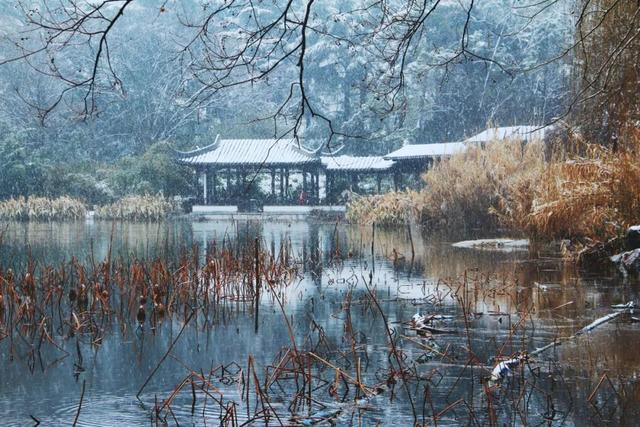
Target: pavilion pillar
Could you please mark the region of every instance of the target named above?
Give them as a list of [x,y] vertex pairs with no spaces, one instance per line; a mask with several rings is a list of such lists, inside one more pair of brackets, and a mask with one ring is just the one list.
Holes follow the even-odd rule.
[[208,200],[207,199],[207,174],[206,169],[203,169],[203,204],[206,205],[207,205]]
[[196,189],[196,193],[197,203],[201,203],[200,196],[200,192],[199,188],[200,186],[200,182],[201,170],[199,169],[195,169],[195,174],[193,175],[194,187],[192,187]]
[[355,173],[351,175],[351,179],[352,189],[353,192],[357,192],[358,190],[358,174],[355,174]]
[[302,172],[303,180],[303,192],[307,193],[307,176],[306,171],[303,170]]
[[275,169],[271,169],[270,173],[271,177],[271,194],[273,199],[275,200],[275,176],[276,174]]
[[280,170],[279,182],[280,190],[280,199],[283,204],[285,199],[284,188],[284,170],[282,167]]
[[320,205],[320,175],[319,170],[315,170],[315,191],[316,195],[315,197],[316,205]]
[[228,168],[226,171],[226,198],[229,199],[231,194],[231,173],[232,175],[231,169]]
[[379,194],[381,194],[381,182],[382,178],[380,174],[376,174],[377,192]]
[[290,175],[289,169],[286,169],[285,172],[285,198],[288,199],[290,195],[289,192],[289,173]]
[[309,193],[310,191],[309,198],[309,204],[314,204],[315,198],[315,176],[313,171],[309,172],[310,186]]
[[326,199],[329,203],[330,205],[333,201],[333,196],[332,194],[333,188],[332,176],[329,171],[326,171],[325,176],[325,187]]
[[211,202],[216,204],[217,200],[217,189],[216,187],[217,175],[215,171],[213,171],[211,175]]

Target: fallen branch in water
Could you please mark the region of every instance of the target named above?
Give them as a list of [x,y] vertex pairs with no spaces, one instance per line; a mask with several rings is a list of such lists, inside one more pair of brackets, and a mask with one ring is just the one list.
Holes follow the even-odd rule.
[[530,353],[530,356],[534,356],[542,353],[550,348],[561,345],[564,342],[575,338],[580,335],[590,332],[599,326],[600,326],[611,321],[635,308],[635,303],[632,301],[625,304],[614,307],[622,310],[617,311],[597,319],[588,325],[582,328],[573,335],[568,337],[560,338],[542,347],[535,350],[534,352]]
[[579,330],[573,335],[556,339],[552,342],[534,351],[527,355],[522,355],[506,361],[502,361],[497,364],[492,371],[491,381],[498,382],[510,373],[512,369],[524,360],[538,355],[549,349],[560,345],[564,342],[577,338],[579,336],[592,331],[596,328],[615,319],[624,314],[629,312],[635,308],[635,303],[632,301],[627,303],[614,306],[614,308],[619,310],[597,319]]
[[584,327],[574,335],[580,335],[584,333],[589,332],[602,324],[607,323],[615,319],[621,315],[626,313],[630,310],[632,310],[635,306],[634,302],[631,301],[621,306],[616,307],[623,310],[615,312],[608,315],[600,318],[594,321],[590,324]]
[[542,347],[537,349],[531,353],[530,354],[532,357],[542,353],[547,350],[554,347],[561,345],[563,342],[568,340],[574,337],[575,336],[570,336],[572,337],[563,337],[556,339],[552,342]]

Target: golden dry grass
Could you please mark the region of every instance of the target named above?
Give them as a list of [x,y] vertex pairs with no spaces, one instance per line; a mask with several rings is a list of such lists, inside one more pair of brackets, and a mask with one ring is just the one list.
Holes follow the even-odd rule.
[[[347,219],[353,222],[365,223],[392,224],[404,223],[410,217],[431,228],[478,227],[496,227],[499,222],[518,216],[521,211],[527,210],[532,201],[526,198],[520,199],[520,194],[526,194],[538,177],[544,166],[544,152],[542,143],[532,143],[525,146],[519,140],[489,144],[487,148],[476,146],[469,147],[467,151],[442,161],[424,175],[425,187],[422,191],[393,192],[382,195],[357,198],[347,206]],[[518,187],[517,198],[511,191]]]
[[410,215],[419,222],[431,228],[482,227],[486,230],[501,227],[539,241],[550,241],[556,239],[572,239],[582,241],[604,241],[620,235],[628,226],[640,223],[640,135],[630,133],[618,145],[618,149],[588,144],[573,136],[571,140],[551,146],[550,160],[545,160],[545,146],[541,141],[523,145],[520,141],[494,142],[485,148],[471,147],[465,152],[443,161],[424,175],[425,188],[419,192],[395,193],[358,199],[348,206],[348,219],[354,222],[401,223]]
[[640,156],[635,143],[631,143],[615,152],[610,148],[593,145],[585,145],[579,154],[570,154],[566,160],[550,162],[541,175],[534,190],[533,202],[529,214],[520,216],[520,227],[532,237],[541,240],[549,240],[557,238],[586,238],[603,241],[619,235],[627,226],[638,223],[640,215]]
[[172,203],[163,197],[146,195],[144,196],[129,196],[121,199],[111,204],[99,207],[95,213],[95,218],[106,219],[115,219],[137,221],[141,221],[158,220],[163,219],[179,211]]
[[[517,217],[519,212],[526,210],[531,202],[526,197],[522,198],[535,183],[544,166],[544,147],[540,141],[524,145],[521,141],[492,142],[485,148],[477,146],[469,147],[466,151],[440,163],[424,175],[425,187],[421,194],[422,198],[419,208],[422,222],[433,227],[439,226],[458,227],[496,227],[499,221]],[[516,195],[514,188],[519,190]]]
[[370,224],[374,222],[379,225],[388,226],[403,224],[411,217],[415,216],[414,210],[416,206],[419,193],[412,191],[394,192],[380,195],[366,196],[354,195],[353,199],[347,204],[347,220],[351,222],[363,224]]
[[68,197],[64,196],[55,199],[51,199],[43,197],[31,197],[27,198],[21,197],[8,199],[0,202],[0,220],[15,220],[19,221],[26,220],[42,221],[83,219],[86,215],[86,210],[84,205],[81,201]]

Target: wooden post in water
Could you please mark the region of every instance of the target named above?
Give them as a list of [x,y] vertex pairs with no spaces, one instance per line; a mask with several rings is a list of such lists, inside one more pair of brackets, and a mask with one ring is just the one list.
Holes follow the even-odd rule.
[[255,237],[255,278],[254,299],[255,297],[254,306],[254,326],[255,332],[257,335],[258,329],[259,305],[260,301],[260,261],[259,254],[260,256],[259,245],[259,237]]
[[375,222],[373,222],[372,225],[372,240],[371,244],[372,270],[375,271],[375,255],[374,251],[375,237]]
[[411,262],[412,266],[415,256],[415,252],[414,243],[412,238],[411,223],[409,216],[410,215],[406,215],[407,230],[411,247],[411,254],[412,252]]

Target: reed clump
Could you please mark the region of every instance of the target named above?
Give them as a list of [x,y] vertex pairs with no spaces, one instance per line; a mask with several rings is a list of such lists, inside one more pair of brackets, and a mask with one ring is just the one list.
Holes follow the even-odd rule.
[[[531,200],[520,196],[533,186],[544,167],[544,148],[542,142],[535,142],[525,145],[519,140],[510,141],[490,144],[485,148],[478,146],[469,146],[466,151],[441,162],[422,176],[426,187],[420,191],[394,192],[379,196],[360,197],[348,205],[347,218],[353,222],[373,222],[392,225],[405,222],[408,217],[430,228],[443,227],[479,227],[496,228],[500,223],[500,216],[511,217],[528,210]],[[520,191],[514,193],[514,188]]]
[[[258,246],[223,240],[221,247],[212,241],[202,258],[199,247],[183,248],[178,252],[166,253],[164,258],[112,257],[110,247],[107,257],[99,263],[94,259],[83,262],[75,257],[57,266],[42,265],[30,256],[24,265],[15,265],[15,270],[0,262],[0,343],[6,338],[26,344],[29,349],[40,348],[41,344],[51,343],[59,349],[68,338],[80,334],[90,337],[91,343],[100,343],[112,329],[113,321],[130,322],[144,328],[146,324],[154,330],[166,318],[180,318],[192,312],[206,325],[213,326],[229,304],[259,304],[261,298],[269,298],[280,292],[299,278],[299,262],[292,252],[290,242],[282,242],[279,252],[262,250]],[[124,327],[120,330],[125,334],[129,328]],[[11,353],[19,350],[12,346]]]
[[[640,159],[639,140],[636,139],[622,145],[617,150],[599,145],[580,143],[577,149],[562,155],[562,159],[550,162],[538,179],[532,193],[530,210],[519,213],[508,223],[521,229],[532,238],[539,240],[564,239],[605,241],[621,234],[627,227],[640,222]],[[517,197],[524,197],[517,188],[513,193]]]
[[368,224],[375,223],[382,226],[390,226],[404,224],[413,217],[415,217],[415,213],[413,212],[417,205],[417,200],[419,193],[415,191],[407,191],[403,192],[392,192],[381,195],[365,196],[355,196],[347,205],[347,220],[353,222],[364,224]]
[[86,215],[86,209],[83,202],[73,198],[64,196],[54,199],[42,197],[30,197],[26,198],[22,197],[8,199],[0,202],[0,220],[19,221],[27,221],[25,220],[35,221],[72,220],[83,219]]
[[125,197],[111,204],[99,207],[95,212],[95,217],[101,219],[112,219],[138,221],[151,221],[164,219],[172,215],[180,213],[180,209],[172,202],[161,196],[149,196],[151,195],[139,196],[138,195]]
[[527,191],[533,187],[544,168],[544,146],[542,142],[533,142],[526,144],[519,140],[492,142],[485,148],[478,146],[470,146],[466,151],[438,164],[424,175],[425,187],[421,194],[417,208],[422,223],[432,227],[443,225],[451,227],[476,227],[495,228],[500,225],[502,216],[514,216],[527,211],[532,201],[526,197]]
[[545,143],[541,141],[524,144],[519,140],[489,143],[485,148],[477,146],[469,147],[466,151],[441,162],[423,176],[425,188],[419,192],[389,193],[383,196],[363,197],[348,206],[348,219],[354,222],[399,223],[411,213],[416,221],[430,228],[443,227],[450,229],[482,226],[485,230],[505,229],[541,242],[563,239],[570,239],[578,243],[607,241],[620,235],[629,226],[640,222],[640,152],[640,135],[629,134],[616,148],[587,143],[574,134],[562,142]]

